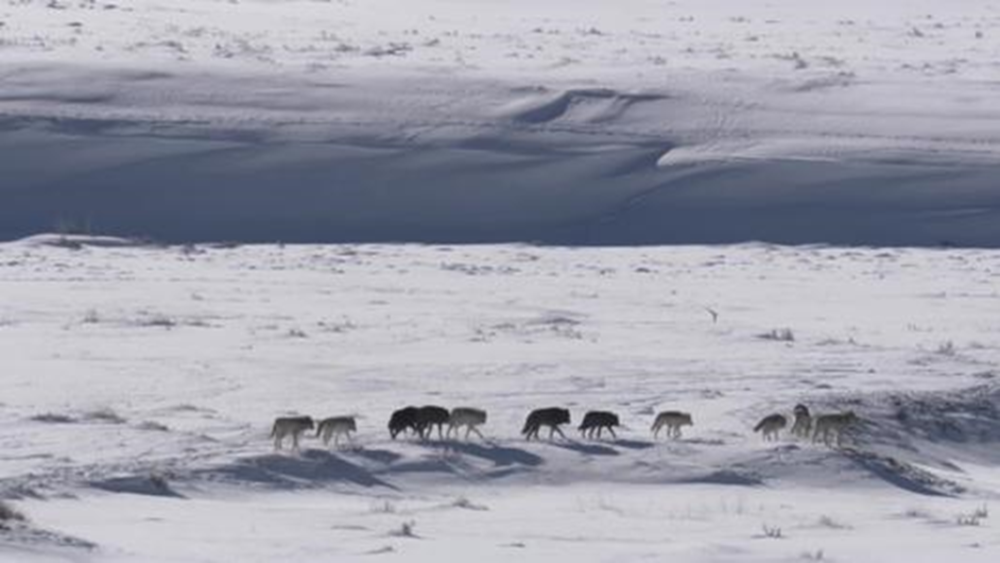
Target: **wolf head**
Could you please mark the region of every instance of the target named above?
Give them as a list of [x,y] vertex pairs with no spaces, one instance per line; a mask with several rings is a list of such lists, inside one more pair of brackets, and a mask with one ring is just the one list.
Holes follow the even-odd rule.
[[418,409],[412,405],[393,412],[388,423],[388,428],[393,439],[400,433],[409,428],[415,428]]

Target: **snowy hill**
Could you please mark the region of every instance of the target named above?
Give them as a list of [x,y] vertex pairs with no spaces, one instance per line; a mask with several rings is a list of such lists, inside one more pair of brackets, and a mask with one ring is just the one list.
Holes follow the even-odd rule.
[[711,243],[757,240],[790,243],[995,246],[1000,244],[1000,194],[996,181],[1000,156],[1000,109],[995,92],[1000,52],[1000,15],[989,0],[812,3],[799,0],[625,0],[467,0],[213,1],[17,0],[0,5],[0,237],[10,239],[59,228],[166,240],[543,242],[580,244]]

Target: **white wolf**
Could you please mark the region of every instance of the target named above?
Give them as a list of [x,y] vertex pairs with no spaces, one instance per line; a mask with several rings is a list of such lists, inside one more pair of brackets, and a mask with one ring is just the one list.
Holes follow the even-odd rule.
[[785,428],[787,424],[787,419],[784,415],[775,413],[765,417],[754,427],[754,432],[762,432],[762,436],[765,441],[778,439],[781,430]]
[[681,428],[684,426],[693,426],[693,422],[691,414],[677,411],[665,411],[658,414],[651,428],[653,432],[654,439],[657,438],[661,428],[666,427],[666,436],[670,438],[679,439],[681,436]]
[[795,436],[808,439],[811,433],[812,427],[812,418],[808,407],[802,404],[797,404],[794,409],[794,422],[790,432]]
[[470,433],[475,432],[482,439],[486,439],[477,427],[486,423],[487,419],[487,414],[484,410],[465,407],[459,407],[452,409],[449,418],[449,426],[445,436],[451,437],[453,431],[457,437],[458,432],[461,427],[466,427],[465,440],[469,439]]
[[824,444],[830,445],[832,437],[836,436],[836,443],[838,447],[842,445],[844,432],[851,426],[855,424],[860,420],[852,410],[842,413],[821,415],[816,417],[814,421],[813,442],[818,442],[821,438]]
[[316,437],[322,436],[324,445],[329,445],[332,436],[335,446],[338,445],[341,436],[346,436],[349,441],[353,441],[351,433],[357,431],[355,418],[351,416],[342,416],[338,417],[332,417],[324,419],[318,423]]
[[287,436],[291,436],[292,440],[292,449],[296,451],[299,449],[299,439],[304,432],[314,428],[314,422],[312,418],[308,416],[300,416],[296,417],[280,417],[275,420],[270,437],[274,438],[274,446],[276,451],[281,449],[283,439]]

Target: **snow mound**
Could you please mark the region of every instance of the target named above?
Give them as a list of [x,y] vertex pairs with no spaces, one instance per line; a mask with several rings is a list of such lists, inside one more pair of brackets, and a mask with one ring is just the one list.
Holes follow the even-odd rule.
[[933,392],[888,392],[828,398],[819,404],[831,410],[855,410],[863,422],[850,432],[852,439],[860,446],[911,458],[916,461],[944,468],[954,468],[953,462],[962,460],[992,463],[1000,462],[1000,456],[994,446],[1000,442],[1000,388],[995,383],[962,389]]
[[72,249],[79,249],[85,247],[114,248],[126,248],[148,246],[147,242],[129,238],[110,236],[75,234],[38,234],[21,239],[15,242],[24,246],[48,246]]
[[373,475],[371,471],[336,454],[321,450],[309,449],[298,455],[286,455],[274,454],[241,458],[230,463],[199,471],[195,478],[232,485],[252,486],[256,488],[279,489],[310,488],[334,484],[350,484],[366,487],[392,487]]
[[97,546],[88,541],[40,528],[34,524],[22,513],[5,502],[0,501],[0,553],[8,551],[18,551],[25,555],[56,549],[57,551],[71,552],[75,550],[92,550]]
[[509,119],[517,123],[538,124],[559,122],[564,123],[599,124],[605,122],[612,122],[623,119],[627,111],[635,104],[666,99],[666,95],[654,93],[624,93],[605,88],[585,89],[572,89],[559,92],[552,92],[544,88],[538,88],[535,92],[512,101],[496,112],[497,117]]
[[882,479],[886,482],[907,491],[923,495],[942,496],[957,496],[967,492],[966,488],[950,480],[942,478],[928,471],[923,470],[909,463],[903,462],[895,458],[874,453],[849,449],[845,451],[846,456],[860,467],[869,471],[872,475]]
[[536,443],[501,442],[392,442],[334,451],[307,449],[301,453],[242,457],[226,463],[189,472],[185,478],[196,489],[210,482],[238,488],[289,490],[334,487],[384,488],[389,491],[430,490],[474,483],[513,486],[574,483],[697,484],[745,487],[801,485],[826,487],[863,488],[887,486],[922,495],[959,496],[968,489],[949,479],[920,467],[929,461],[912,455],[905,459],[862,446],[835,449],[807,444],[785,444],[763,449],[746,449],[744,445],[685,440],[657,444],[629,439],[593,442],[559,440]]
[[123,493],[164,497],[185,498],[173,489],[166,478],[158,475],[147,475],[145,476],[137,476],[115,477],[93,482],[90,484],[95,488],[114,493]]

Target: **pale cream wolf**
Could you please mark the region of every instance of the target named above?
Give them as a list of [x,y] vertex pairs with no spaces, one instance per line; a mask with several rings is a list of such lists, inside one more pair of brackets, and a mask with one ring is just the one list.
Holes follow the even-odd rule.
[[836,438],[836,444],[838,447],[842,445],[844,432],[860,420],[853,411],[848,411],[843,413],[831,414],[817,416],[814,420],[813,443],[822,439],[823,443],[827,445],[831,445],[831,440],[834,435]]
[[466,427],[465,440],[469,439],[470,433],[475,432],[482,439],[486,439],[477,427],[486,423],[487,419],[487,413],[483,410],[465,407],[452,408],[449,418],[449,425],[445,436],[450,438],[453,432],[457,436],[458,432],[461,427]]
[[312,418],[308,416],[299,416],[297,417],[280,417],[275,420],[270,437],[274,438],[274,446],[276,451],[281,449],[283,439],[287,436],[291,436],[292,440],[292,449],[296,452],[299,448],[299,438],[305,431],[314,429],[315,426]]
[[808,407],[802,404],[797,404],[794,409],[794,422],[791,430],[791,434],[798,437],[809,439],[812,428],[812,418]]
[[324,445],[329,445],[332,436],[335,446],[339,445],[340,436],[346,436],[349,441],[353,441],[351,433],[357,431],[355,418],[351,416],[342,416],[326,418],[318,423],[316,437],[322,436]]
[[677,439],[681,438],[681,428],[684,426],[693,426],[693,422],[691,414],[677,411],[665,411],[658,414],[651,428],[653,432],[654,439],[657,438],[661,428],[666,427],[666,436],[670,438]]
[[754,427],[754,432],[761,432],[764,440],[767,441],[771,440],[774,441],[779,439],[780,431],[786,427],[787,423],[787,419],[784,415],[775,413],[765,417]]

